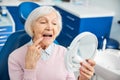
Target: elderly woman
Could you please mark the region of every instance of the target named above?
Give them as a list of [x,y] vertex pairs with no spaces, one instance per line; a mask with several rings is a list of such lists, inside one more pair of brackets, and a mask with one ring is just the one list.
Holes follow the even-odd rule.
[[[30,15],[28,17],[25,23],[25,29],[27,33],[31,36],[32,40],[28,43],[12,52],[9,57],[9,71],[10,79],[13,80],[75,80],[75,77],[73,73],[67,71],[67,70],[65,67],[64,60],[64,56],[67,49],[64,47],[53,43],[55,39],[59,34],[62,28],[62,25],[61,16],[58,11],[56,11],[53,7],[47,6],[41,6],[32,11]],[[92,76],[94,72],[95,61],[89,59],[88,58],[87,63],[81,62],[80,65],[82,66],[79,71],[80,75],[78,79],[79,80],[89,80]]]

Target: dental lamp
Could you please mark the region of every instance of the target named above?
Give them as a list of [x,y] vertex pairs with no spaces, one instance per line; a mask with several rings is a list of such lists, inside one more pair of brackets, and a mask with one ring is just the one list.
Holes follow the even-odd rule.
[[82,32],[84,33],[80,33],[78,36],[77,35],[71,43],[70,46],[69,46],[65,56],[65,64],[68,71],[73,72],[79,72],[80,64],[80,62],[85,61],[85,59],[93,59],[97,50],[98,45],[98,41],[96,36],[90,32]]

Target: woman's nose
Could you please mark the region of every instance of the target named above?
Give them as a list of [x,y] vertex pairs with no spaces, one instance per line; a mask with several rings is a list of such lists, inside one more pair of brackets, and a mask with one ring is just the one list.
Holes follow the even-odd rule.
[[52,23],[49,23],[46,29],[49,30],[51,30],[53,28]]

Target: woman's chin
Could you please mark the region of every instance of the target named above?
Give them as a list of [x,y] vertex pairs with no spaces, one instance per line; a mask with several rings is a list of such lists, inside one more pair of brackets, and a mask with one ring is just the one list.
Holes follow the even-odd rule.
[[46,45],[51,45],[49,44],[53,43],[53,40],[45,40],[47,39],[44,40],[43,38],[42,43]]

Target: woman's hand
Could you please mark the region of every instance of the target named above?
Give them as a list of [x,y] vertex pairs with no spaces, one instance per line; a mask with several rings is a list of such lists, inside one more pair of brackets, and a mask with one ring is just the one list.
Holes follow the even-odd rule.
[[37,62],[39,59],[41,55],[40,52],[41,48],[42,49],[40,45],[40,43],[42,39],[43,38],[36,40],[33,44],[28,46],[27,55],[26,53],[25,60],[25,69],[35,69],[36,67]]
[[92,77],[94,73],[95,61],[91,60],[92,59],[87,59],[86,62],[81,62],[80,64],[81,66],[79,71],[80,75],[79,80],[88,80],[92,78],[90,77]]

